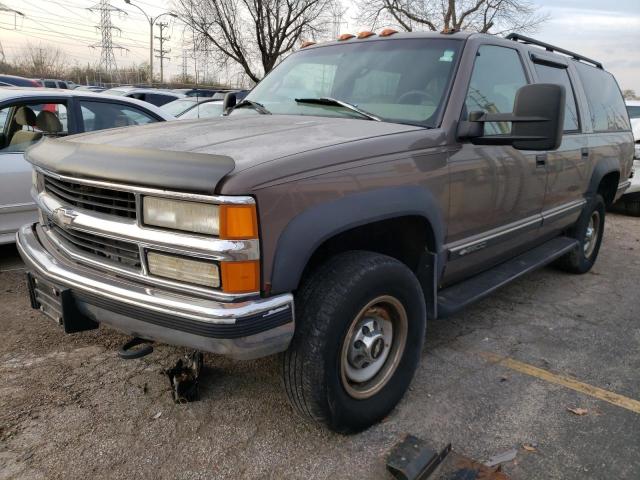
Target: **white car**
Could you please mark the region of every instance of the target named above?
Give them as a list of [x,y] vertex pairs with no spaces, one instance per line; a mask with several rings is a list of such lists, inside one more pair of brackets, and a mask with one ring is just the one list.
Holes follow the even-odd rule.
[[131,125],[139,125],[175,119],[171,115],[148,103],[123,97],[112,97],[87,91],[38,88],[9,87],[0,89],[0,244],[13,243],[18,228],[37,219],[37,210],[30,193],[32,178],[32,167],[23,157],[25,149],[46,137],[59,137],[72,134]]
[[635,152],[633,168],[633,175],[631,179],[631,185],[627,190],[621,200],[629,213],[640,216],[640,100],[626,100],[627,109],[631,122],[635,143]]

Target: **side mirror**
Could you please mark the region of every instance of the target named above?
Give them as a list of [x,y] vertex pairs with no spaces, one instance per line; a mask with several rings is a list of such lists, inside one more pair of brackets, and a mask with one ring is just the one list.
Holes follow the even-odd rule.
[[[532,84],[521,87],[516,93],[513,113],[496,113],[470,112],[467,121],[461,122],[457,137],[469,139],[474,145],[511,145],[518,150],[534,150],[538,151],[555,150],[561,145],[563,130],[566,92],[564,86],[553,84]],[[512,122],[511,135],[484,135],[484,126],[485,122]]]
[[223,102],[223,115],[227,115],[231,109],[235,106],[237,102],[237,98],[235,92],[228,92],[225,96]]

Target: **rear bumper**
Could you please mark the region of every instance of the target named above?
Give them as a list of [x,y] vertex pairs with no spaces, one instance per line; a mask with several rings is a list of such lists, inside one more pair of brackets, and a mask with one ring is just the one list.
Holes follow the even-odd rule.
[[17,233],[16,244],[29,272],[44,285],[53,285],[57,290],[69,290],[78,310],[89,319],[115,328],[128,334],[143,338],[220,354],[239,359],[250,359],[268,355],[285,350],[288,346],[294,331],[294,310],[292,294],[286,294],[265,299],[257,298],[236,303],[215,301],[159,289],[121,278],[80,265],[60,255],[36,224],[23,226]]
[[627,190],[624,192],[623,197],[625,198],[630,195],[640,196],[640,160],[636,159],[633,163],[633,176],[631,177],[630,184]]

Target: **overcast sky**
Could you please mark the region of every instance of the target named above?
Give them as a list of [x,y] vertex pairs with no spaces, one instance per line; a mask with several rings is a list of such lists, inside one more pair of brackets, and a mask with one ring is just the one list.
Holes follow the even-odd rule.
[[[555,44],[601,61],[617,78],[622,88],[631,88],[640,94],[640,0],[536,0],[541,12],[548,12],[552,18],[533,36],[549,43]],[[94,26],[99,20],[99,14],[86,9],[99,1],[90,0],[0,0],[0,4],[21,11],[26,15],[25,19],[17,18],[17,29],[14,30],[14,15],[6,12],[0,12],[0,38],[6,57],[13,58],[25,43],[51,43],[66,51],[71,62],[94,63],[99,57],[99,50],[90,50],[89,45],[99,41],[100,37]],[[119,66],[148,60],[149,26],[142,13],[120,0],[112,0],[112,4],[123,9],[127,14],[114,14],[112,18],[114,24],[123,29],[120,37],[114,31],[114,42],[126,47],[128,51],[115,53]],[[171,51],[166,71],[175,74],[181,72],[182,60],[181,24],[174,24],[171,30],[171,40],[167,43]],[[171,4],[171,0],[131,0],[154,16],[166,11]],[[348,25],[345,29],[357,29],[358,23],[351,18],[346,18]],[[189,69],[193,71],[193,64],[190,60]]]

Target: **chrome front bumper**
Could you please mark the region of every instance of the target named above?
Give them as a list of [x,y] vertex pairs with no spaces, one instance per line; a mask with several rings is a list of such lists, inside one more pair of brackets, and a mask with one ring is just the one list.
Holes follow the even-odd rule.
[[96,322],[105,324],[131,335],[143,338],[225,355],[237,359],[252,359],[283,351],[288,347],[294,331],[294,314],[293,295],[286,294],[264,299],[260,298],[245,300],[236,303],[215,301],[209,299],[177,293],[145,285],[80,265],[62,256],[48,240],[39,224],[23,226],[17,233],[16,242],[20,254],[25,263],[28,272],[59,290],[69,290],[77,308],[83,315]]

